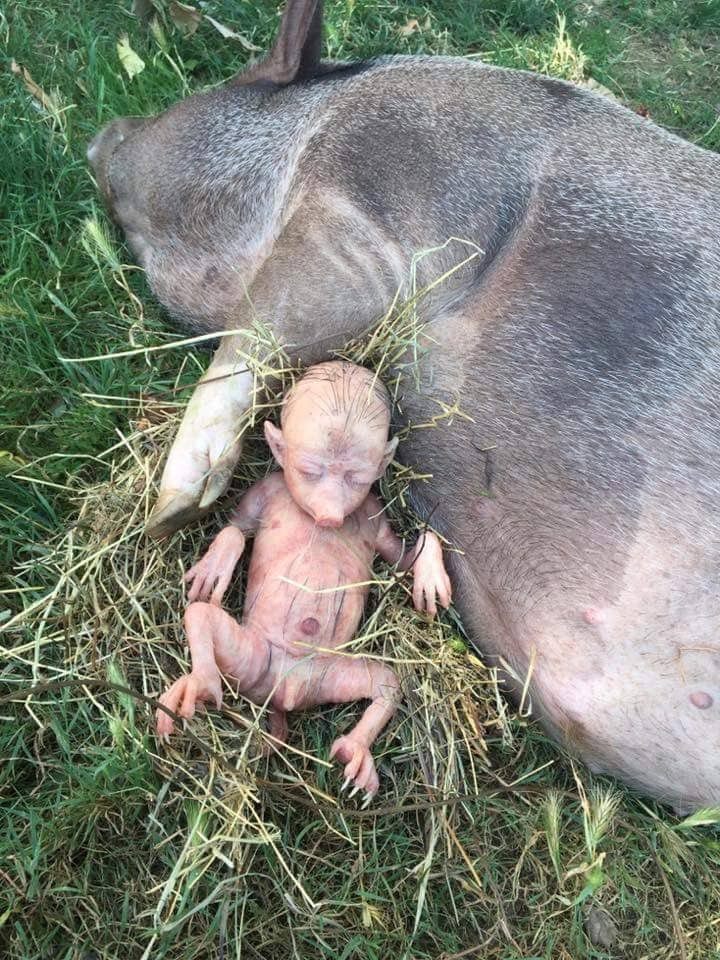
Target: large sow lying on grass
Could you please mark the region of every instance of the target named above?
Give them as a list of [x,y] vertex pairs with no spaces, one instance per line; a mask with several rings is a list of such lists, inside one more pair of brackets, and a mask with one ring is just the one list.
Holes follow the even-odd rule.
[[398,404],[409,424],[425,423],[458,402],[465,416],[444,429],[411,431],[403,455],[433,472],[432,481],[415,488],[416,505],[460,552],[450,556],[458,604],[468,630],[516,688],[528,680],[533,709],[553,734],[597,771],[609,771],[681,810],[720,801],[720,538],[717,452],[720,446],[720,158],[680,140],[607,99],[560,81],[456,59],[391,57],[341,66],[320,63],[320,2],[289,0],[272,53],[219,90],[191,97],[152,119],[118,119],[98,135],[88,150],[100,187],[160,298],[180,323],[195,331],[247,330],[223,339],[206,377],[194,393],[167,464],[150,532],[162,536],[195,516],[224,490],[241,450],[237,427],[253,381],[240,356],[254,350],[249,330],[262,321],[293,358],[317,363],[371,326],[411,277],[418,288],[449,272],[419,303],[418,333]]

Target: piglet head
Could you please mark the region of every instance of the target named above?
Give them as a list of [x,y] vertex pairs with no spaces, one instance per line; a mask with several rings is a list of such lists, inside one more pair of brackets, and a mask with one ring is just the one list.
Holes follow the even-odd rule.
[[392,458],[397,445],[397,438],[387,439],[390,417],[389,399],[384,387],[372,372],[345,362],[333,361],[311,367],[286,398],[282,418],[282,430],[267,420],[265,424],[265,435],[273,454],[283,470],[287,487],[295,502],[322,527],[339,528],[365,501],[374,482],[381,477]]

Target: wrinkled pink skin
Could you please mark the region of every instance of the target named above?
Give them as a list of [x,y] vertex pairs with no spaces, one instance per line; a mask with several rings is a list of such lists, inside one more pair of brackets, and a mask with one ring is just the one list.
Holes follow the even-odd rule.
[[[345,765],[345,781],[373,796],[380,785],[370,748],[395,711],[400,695],[396,676],[386,663],[332,652],[352,640],[362,615],[376,552],[403,571],[412,568],[414,606],[432,615],[451,602],[451,589],[437,536],[429,531],[409,551],[391,529],[378,499],[370,491],[372,483],[383,473],[394,452],[396,441],[387,442],[388,416],[359,419],[327,412],[330,384],[315,380],[298,384],[282,430],[266,422],[265,436],[282,469],[247,490],[228,526],[221,530],[202,559],[186,573],[190,602],[184,619],[192,660],[192,672],[176,681],[161,698],[161,703],[184,718],[192,718],[198,703],[222,704],[222,674],[233,688],[257,704],[268,704],[270,733],[281,741],[287,739],[287,712],[320,704],[371,700],[357,726],[334,742],[329,756]],[[242,621],[238,623],[220,607],[249,533],[255,533]],[[157,711],[157,733],[162,737],[171,734],[174,722],[168,714]]]

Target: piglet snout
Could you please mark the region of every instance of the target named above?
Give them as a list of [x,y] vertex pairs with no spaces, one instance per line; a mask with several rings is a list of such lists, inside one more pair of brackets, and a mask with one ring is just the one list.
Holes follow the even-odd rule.
[[328,528],[339,528],[343,526],[344,521],[344,517],[342,516],[315,516],[314,518],[317,526]]
[[329,528],[339,528],[343,526],[345,518],[345,514],[342,503],[335,498],[330,496],[317,495],[311,501],[306,504],[306,510],[309,512],[317,526]]

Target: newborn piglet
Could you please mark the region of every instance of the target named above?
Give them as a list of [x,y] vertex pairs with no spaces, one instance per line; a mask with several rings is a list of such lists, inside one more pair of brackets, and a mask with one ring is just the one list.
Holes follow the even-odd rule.
[[[408,550],[389,525],[381,503],[370,489],[392,460],[398,439],[387,440],[391,409],[386,389],[369,370],[338,361],[313,366],[288,394],[282,408],[281,429],[266,421],[265,437],[281,469],[250,488],[203,557],[186,573],[190,604],[184,617],[193,670],[169,687],[159,702],[183,718],[193,717],[198,701],[222,706],[222,675],[238,693],[269,709],[269,732],[283,742],[288,737],[287,712],[320,704],[370,700],[356,727],[333,743],[329,757],[344,763],[345,787],[351,783],[371,797],[380,785],[370,748],[395,711],[401,697],[396,673],[382,661],[334,652],[352,639],[360,622],[372,577],[372,565],[376,552],[401,571],[412,569],[414,606],[432,615],[451,602],[451,585],[444,566],[440,540],[428,531]],[[243,615],[239,623],[220,606],[249,535],[256,537],[249,565]],[[157,711],[157,731],[162,737],[172,733],[173,721],[165,712]]]

